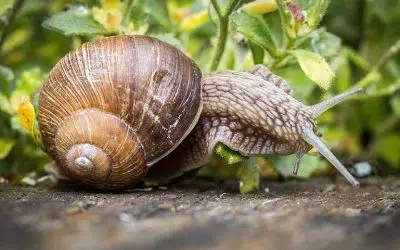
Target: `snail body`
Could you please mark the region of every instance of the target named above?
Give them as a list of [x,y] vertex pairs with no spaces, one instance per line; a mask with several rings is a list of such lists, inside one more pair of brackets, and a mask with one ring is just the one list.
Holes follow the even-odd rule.
[[200,70],[192,60],[173,47],[156,39],[143,36],[115,36],[87,43],[64,57],[52,70],[47,80],[41,88],[39,98],[38,119],[42,142],[46,150],[67,177],[82,184],[104,190],[113,190],[126,188],[145,178],[160,180],[165,180],[176,177],[188,170],[199,167],[209,160],[217,143],[221,143],[246,156],[297,154],[296,169],[303,154],[315,146],[352,184],[359,184],[318,138],[315,120],[323,111],[362,90],[351,91],[314,106],[306,106],[293,98],[290,86],[282,79],[274,75],[263,66],[257,64],[246,72],[226,71],[211,73],[202,77]]

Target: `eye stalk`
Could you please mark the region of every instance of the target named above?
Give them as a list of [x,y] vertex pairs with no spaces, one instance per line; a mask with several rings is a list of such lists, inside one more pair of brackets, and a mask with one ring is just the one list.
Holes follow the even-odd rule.
[[364,89],[362,88],[359,88],[352,90],[338,95],[326,101],[317,104],[310,107],[314,117],[316,118],[318,117],[327,110],[351,97],[358,94],[363,93],[364,93]]
[[[335,167],[352,185],[357,186],[360,184],[348,171],[321,140],[319,137],[323,136],[317,131],[314,133],[313,129],[307,127],[303,127],[300,131],[301,137],[308,143],[314,147]],[[312,115],[316,118],[327,110],[339,103],[353,96],[364,92],[364,88],[358,88],[338,95],[328,100],[312,106],[310,108]],[[296,175],[299,168],[300,160],[303,154],[301,151],[296,154],[296,159],[293,172]]]
[[301,131],[301,134],[304,140],[317,149],[335,168],[353,185],[358,187],[359,183],[347,170],[341,163],[327,147],[319,138],[319,137],[315,135],[311,129],[307,128],[306,128]]

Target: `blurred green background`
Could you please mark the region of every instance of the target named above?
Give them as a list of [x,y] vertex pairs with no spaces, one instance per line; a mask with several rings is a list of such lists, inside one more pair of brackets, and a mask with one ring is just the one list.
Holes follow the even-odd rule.
[[[223,69],[244,70],[257,63],[263,63],[274,72],[288,80],[295,91],[295,98],[306,104],[313,104],[358,86],[366,87],[366,94],[337,106],[318,119],[318,124],[326,142],[341,161],[350,169],[358,162],[364,162],[364,166],[371,167],[377,175],[400,174],[400,41],[400,0],[336,0],[332,1],[320,0],[278,1],[279,5],[273,0],[244,1],[224,0],[215,1],[201,0],[164,1],[156,0],[111,1],[84,0],[2,0],[0,6],[0,175],[17,183],[30,172],[43,173],[43,167],[51,161],[35,142],[18,117],[18,109],[20,102],[28,97],[34,105],[37,101],[36,90],[53,66],[69,51],[87,41],[107,35],[124,34],[144,34],[156,37],[178,47],[196,61],[204,72]],[[265,160],[258,159],[262,172],[266,176],[292,176],[293,156],[283,157],[270,157]],[[311,154],[304,157],[298,177],[305,178],[319,174],[329,175],[337,173],[321,156]],[[215,169],[211,163],[209,168],[202,171],[202,175],[230,176],[225,170]]]

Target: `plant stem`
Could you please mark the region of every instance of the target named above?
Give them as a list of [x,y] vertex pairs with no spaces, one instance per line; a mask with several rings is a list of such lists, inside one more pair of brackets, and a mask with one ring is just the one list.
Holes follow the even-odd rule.
[[17,13],[23,4],[24,0],[15,0],[12,6],[8,11],[4,19],[5,25],[1,31],[0,32],[0,51],[5,40],[8,29],[13,21]]
[[126,6],[125,10],[123,14],[122,24],[125,26],[126,26],[128,21],[131,10],[132,9],[134,0],[128,0],[127,4],[126,2]]
[[399,80],[394,83],[386,87],[387,88],[380,89],[373,93],[364,95],[361,95],[357,97],[354,97],[354,99],[362,99],[375,98],[387,96],[393,95],[395,93],[400,90],[400,80]]
[[225,49],[226,42],[228,33],[229,17],[235,8],[239,0],[231,0],[223,14],[222,11],[216,0],[211,0],[211,2],[216,11],[219,18],[218,37],[217,45],[216,46],[213,57],[210,67],[210,71],[214,71],[217,69]]
[[218,39],[214,54],[210,68],[210,71],[214,71],[217,69],[225,49],[226,41],[228,30],[228,26],[226,21],[224,18],[220,18],[219,26],[218,31]]
[[386,64],[386,63],[389,59],[397,54],[400,50],[400,39],[399,39],[388,49],[380,59],[376,65],[374,65],[373,70],[379,70],[382,66]]
[[222,15],[222,12],[220,8],[220,7],[216,1],[217,0],[211,0],[213,6],[216,11],[216,12],[218,16],[219,17],[223,16]]
[[375,71],[371,71],[367,74],[353,86],[352,87],[353,89],[362,87],[365,88],[374,83],[378,82],[381,78],[381,76],[379,72]]
[[[383,65],[392,57],[396,55],[400,50],[400,39],[399,39],[388,49],[375,65],[371,68],[370,72],[363,77],[360,81],[353,86],[355,88],[363,87],[365,88],[372,84],[372,83],[376,82],[380,80],[380,73],[378,72]],[[381,92],[384,94],[379,94],[375,95],[375,94],[368,96],[381,96],[388,95],[385,93],[394,93],[397,89],[397,87],[392,86],[394,87],[388,87],[386,92]]]
[[238,5],[239,1],[240,0],[231,0],[228,5],[224,14],[225,17],[229,17],[229,16],[234,10],[237,5]]

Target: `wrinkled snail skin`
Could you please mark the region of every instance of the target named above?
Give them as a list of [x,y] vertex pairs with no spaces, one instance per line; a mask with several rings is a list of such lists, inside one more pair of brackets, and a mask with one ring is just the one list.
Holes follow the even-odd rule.
[[201,112],[201,72],[193,61],[175,48],[160,41],[143,36],[116,36],[90,42],[67,54],[53,69],[40,91],[38,113],[38,121],[44,147],[66,176],[85,185],[105,190],[122,189],[135,183],[144,177],[149,167],[175,148],[192,129],[196,123]]
[[217,143],[222,143],[231,149],[247,156],[287,155],[295,153],[297,158],[294,168],[294,174],[298,170],[301,157],[314,146],[352,185],[359,185],[358,181],[353,177],[318,137],[315,119],[326,110],[348,98],[363,91],[363,89],[355,89],[336,96],[324,102],[311,106],[304,105],[292,97],[293,91],[285,80],[273,74],[262,65],[255,65],[246,72],[224,71],[205,75],[202,80],[203,96],[203,110],[198,123],[191,133],[175,150],[150,169],[146,178],[152,181],[164,182],[179,176],[185,172],[198,167],[209,161],[212,156]]
[[198,67],[191,59],[175,48],[159,40],[143,36],[114,36],[90,42],[67,54],[53,69],[39,92],[38,120],[43,146],[60,168],[59,175],[85,185],[107,191],[127,188],[143,179],[163,181],[176,177],[187,171],[201,166],[209,160],[217,143],[222,143],[245,156],[297,154],[294,172],[298,169],[301,156],[314,147],[354,185],[358,183],[318,137],[315,119],[326,110],[362,90],[358,89],[341,94],[327,101],[311,106],[306,106],[293,98],[293,92],[288,83],[261,65],[254,66],[246,72],[226,71],[212,73],[202,76]]
[[315,129],[315,124],[312,113],[308,110],[306,106],[296,100],[292,96],[293,92],[287,82],[267,70],[264,66],[255,65],[246,72],[223,71],[206,75],[202,79],[204,108],[199,121],[191,133],[173,152],[151,168],[147,176],[149,180],[165,181],[178,176],[185,172],[198,167],[208,162],[212,156],[216,144],[220,142],[245,156],[274,155],[287,155],[299,152],[308,152],[312,147],[300,137],[298,131],[299,124]]

